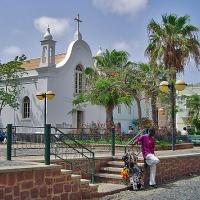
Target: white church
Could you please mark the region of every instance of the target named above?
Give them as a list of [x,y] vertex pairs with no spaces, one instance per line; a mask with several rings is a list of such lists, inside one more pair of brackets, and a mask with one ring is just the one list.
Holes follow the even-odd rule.
[[[83,71],[87,66],[94,67],[94,62],[92,53],[89,45],[82,38],[79,28],[79,20],[78,22],[78,28],[74,35],[73,41],[70,43],[66,53],[59,54],[55,55],[56,42],[53,38],[50,32],[50,28],[48,28],[41,41],[41,57],[33,59],[27,60],[23,63],[23,66],[26,70],[27,74],[20,81],[23,87],[18,99],[20,105],[18,110],[15,110],[10,107],[5,107],[2,112],[1,119],[4,128],[9,122],[14,125],[27,126],[43,126],[44,122],[44,100],[41,101],[36,98],[36,93],[41,92],[45,93],[48,91],[52,91],[56,94],[54,98],[46,101],[46,122],[58,127],[67,128],[78,128],[84,124],[91,124],[91,122],[105,123],[106,118],[105,113],[106,113],[104,107],[89,104],[76,107],[72,103],[74,96],[80,92],[84,85]],[[129,107],[122,105],[117,106],[114,110],[114,123],[121,123],[121,130],[127,132],[128,128],[137,117],[137,108],[135,103],[133,101],[133,105]],[[142,109],[143,117],[149,116],[149,102],[142,102]],[[99,49],[96,55],[101,55],[102,53],[101,49]],[[73,109],[77,110],[74,112],[69,112]]]

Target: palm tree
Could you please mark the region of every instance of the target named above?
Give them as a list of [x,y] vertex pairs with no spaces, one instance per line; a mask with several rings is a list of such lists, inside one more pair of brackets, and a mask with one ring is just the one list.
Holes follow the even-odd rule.
[[104,104],[106,111],[106,123],[108,127],[110,125],[108,124],[113,124],[113,109],[118,105],[122,103],[126,103],[129,104],[130,102],[130,95],[124,90],[125,86],[123,80],[123,70],[132,63],[128,61],[128,53],[124,51],[118,51],[114,49],[110,51],[106,50],[101,56],[97,56],[95,57],[96,63],[96,68],[98,72],[99,76],[97,77],[102,80],[101,81],[105,82],[107,79],[107,91],[104,90],[103,94],[100,96],[104,96],[106,93],[106,97],[107,101],[101,103],[106,103]]
[[77,104],[85,102],[89,102],[95,105],[100,105],[105,107],[106,113],[106,124],[109,129],[113,126],[114,122],[113,121],[113,111],[116,106],[120,104],[130,104],[132,99],[130,94],[125,90],[126,87],[124,81],[124,76],[123,69],[132,63],[128,61],[128,53],[123,51],[110,50],[106,50],[101,56],[97,56],[93,59],[95,59],[95,68],[86,68],[85,72],[86,76],[86,84],[87,82],[86,90],[81,93],[80,95],[76,96],[74,100],[74,104]]
[[[145,51],[146,55],[150,58],[150,62],[159,62],[164,65],[166,69],[170,70],[169,78],[173,84],[176,79],[176,74],[180,72],[184,72],[184,68],[186,64],[191,60],[189,59],[193,59],[197,65],[200,63],[200,44],[197,36],[198,28],[195,26],[189,23],[190,17],[186,15],[179,17],[175,14],[166,14],[162,16],[162,23],[160,24],[156,22],[156,21],[152,19],[147,28],[149,33],[149,43]],[[175,120],[174,111],[172,108],[171,120],[172,124],[172,128],[176,125]],[[171,92],[172,100],[172,105],[175,105],[175,92]]]
[[152,19],[147,28],[149,32],[149,43],[146,49],[145,53],[149,56],[150,60],[159,61],[164,64],[166,68],[174,68],[176,69],[171,78],[176,79],[176,72],[183,72],[185,66],[192,57],[197,65],[200,63],[200,44],[197,38],[198,29],[196,26],[189,24],[190,17],[186,15],[181,17],[176,16],[178,15],[173,14],[167,15],[167,14],[162,16],[162,24],[158,23]]

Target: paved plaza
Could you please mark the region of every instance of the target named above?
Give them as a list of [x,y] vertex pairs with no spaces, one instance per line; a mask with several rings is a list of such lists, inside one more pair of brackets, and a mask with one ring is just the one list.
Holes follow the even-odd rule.
[[[195,176],[193,175],[189,177],[183,177],[183,179],[175,182],[160,186],[156,189],[151,189],[147,188],[147,189],[135,192],[135,191],[128,190],[123,192],[108,196],[102,198],[102,200],[169,200],[200,200],[200,192],[199,188],[200,182],[200,176]],[[44,156],[28,156],[12,157],[12,161],[6,161],[6,145],[0,143],[0,168],[5,169],[6,167],[10,167],[18,165],[18,166],[23,165],[27,162],[40,161],[44,160]],[[192,154],[200,154],[200,147],[195,147],[191,149],[176,150],[176,151],[169,150],[161,151],[156,151],[156,155],[160,158],[178,156]],[[99,189],[102,192],[116,190],[124,185],[104,184],[100,184]],[[98,154],[98,153],[94,155],[97,157],[107,157],[111,156],[111,153],[104,153]],[[115,156],[121,158],[124,153],[121,151],[117,151]],[[51,159],[55,159],[55,156],[52,156]],[[37,163],[32,163],[35,164]]]
[[200,176],[194,176],[190,178],[186,177],[182,180],[177,181],[175,182],[160,186],[158,188],[154,189],[149,189],[138,191],[133,191],[129,190],[121,192],[117,194],[111,195],[101,198],[101,200],[199,200],[200,198],[200,192],[199,188],[200,182]]

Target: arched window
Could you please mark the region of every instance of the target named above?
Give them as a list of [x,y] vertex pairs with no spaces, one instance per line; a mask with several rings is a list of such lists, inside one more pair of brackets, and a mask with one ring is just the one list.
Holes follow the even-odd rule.
[[77,94],[81,92],[83,88],[83,67],[80,65],[78,65],[75,70],[75,94]]
[[23,118],[30,118],[30,100],[28,96],[26,96],[25,98],[24,96],[23,105]]

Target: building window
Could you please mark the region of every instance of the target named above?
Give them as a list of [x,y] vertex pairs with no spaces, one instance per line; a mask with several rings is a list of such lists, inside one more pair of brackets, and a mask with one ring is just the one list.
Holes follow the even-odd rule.
[[24,96],[23,105],[23,118],[30,118],[30,100],[28,96],[26,96],[25,98]]
[[80,65],[79,64],[76,68],[75,73],[75,94],[78,94],[82,91],[83,87],[83,67]]
[[118,105],[118,114],[122,113],[121,112],[121,105]]

